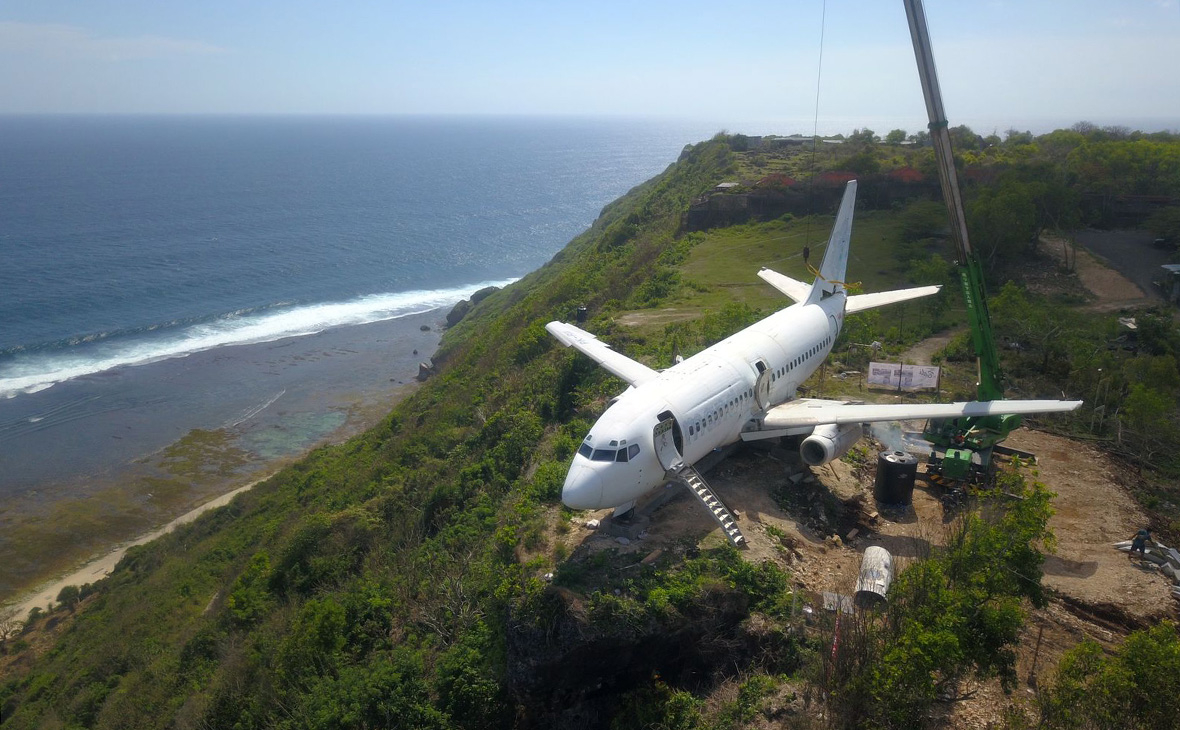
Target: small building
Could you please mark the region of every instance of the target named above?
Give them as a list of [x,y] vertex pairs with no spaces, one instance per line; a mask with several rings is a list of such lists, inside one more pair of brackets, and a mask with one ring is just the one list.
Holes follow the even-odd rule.
[[731,192],[740,187],[740,183],[736,182],[722,182],[715,187],[715,191],[720,192]]

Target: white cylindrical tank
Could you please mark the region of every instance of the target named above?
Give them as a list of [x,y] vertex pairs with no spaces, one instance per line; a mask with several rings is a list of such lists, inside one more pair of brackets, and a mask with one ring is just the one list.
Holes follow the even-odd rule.
[[864,553],[856,587],[855,600],[859,606],[872,606],[884,602],[887,598],[887,593],[892,581],[893,574],[892,557],[888,551],[878,546],[869,546]]

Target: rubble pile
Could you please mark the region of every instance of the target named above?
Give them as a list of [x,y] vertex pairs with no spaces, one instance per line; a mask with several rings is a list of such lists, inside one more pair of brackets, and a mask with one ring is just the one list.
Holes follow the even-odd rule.
[[[1171,595],[1180,601],[1180,551],[1153,540],[1145,547],[1144,560],[1153,565],[1162,573],[1173,581]],[[1132,540],[1115,543],[1114,547],[1122,552],[1131,553],[1132,547]]]

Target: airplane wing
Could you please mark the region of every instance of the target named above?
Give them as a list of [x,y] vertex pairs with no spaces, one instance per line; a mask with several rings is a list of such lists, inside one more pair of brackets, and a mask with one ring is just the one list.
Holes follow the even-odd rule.
[[758,276],[795,302],[801,302],[807,299],[811,289],[810,285],[774,271],[768,268],[763,268],[758,272]]
[[600,364],[603,368],[632,385],[636,386],[657,376],[656,371],[614,350],[607,344],[599,340],[593,335],[575,326],[557,321],[546,324],[547,331],[561,343],[567,347],[571,346]]
[[928,286],[883,292],[855,295],[848,296],[845,310],[846,314],[850,314],[868,309],[935,294],[941,289],[941,285]]
[[917,419],[1040,413],[1071,411],[1079,407],[1083,401],[1043,400],[1009,400],[922,404],[854,404],[837,401],[817,399],[797,399],[771,408],[763,419],[763,428],[769,430],[833,424],[839,425],[870,422]]

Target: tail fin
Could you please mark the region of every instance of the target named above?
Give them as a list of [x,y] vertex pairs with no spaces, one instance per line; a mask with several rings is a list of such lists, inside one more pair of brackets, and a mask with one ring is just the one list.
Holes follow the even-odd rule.
[[830,295],[845,288],[844,281],[846,274],[852,223],[854,215],[857,181],[853,180],[847,183],[841,204],[825,252],[824,258],[807,300],[808,303],[816,303]]

